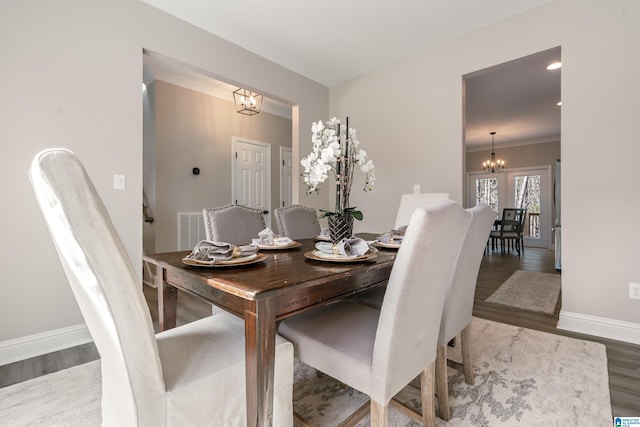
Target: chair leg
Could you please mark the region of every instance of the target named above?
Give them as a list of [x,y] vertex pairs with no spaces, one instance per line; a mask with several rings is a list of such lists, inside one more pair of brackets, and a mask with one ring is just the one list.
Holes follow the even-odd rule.
[[473,364],[472,363],[470,340],[470,334],[471,324],[469,323],[466,327],[462,329],[461,334],[461,347],[463,366],[463,370],[466,383],[470,385],[474,384]]
[[[439,344],[437,348],[436,367],[435,365],[436,380],[437,394],[439,406],[439,415],[443,420],[448,421],[450,418],[450,413],[448,397],[447,361],[447,354],[446,345]],[[423,403],[423,415],[425,414],[424,405]]]
[[423,427],[435,427],[435,417],[434,386],[435,362],[433,362],[421,373],[421,395],[422,405]]
[[371,400],[370,414],[371,418],[370,423],[371,427],[388,427],[388,405],[384,405],[373,400]]

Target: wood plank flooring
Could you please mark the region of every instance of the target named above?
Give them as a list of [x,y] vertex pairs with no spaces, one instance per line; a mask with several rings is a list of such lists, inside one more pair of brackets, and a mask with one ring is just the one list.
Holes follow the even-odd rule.
[[[565,336],[599,342],[607,347],[608,365],[612,410],[612,416],[640,416],[640,346],[561,330],[556,328],[561,304],[561,297],[553,315],[531,312],[483,302],[512,274],[518,269],[554,273],[554,251],[526,248],[524,255],[518,256],[513,252],[501,256],[500,250],[491,251],[484,256],[479,274],[474,306],[474,316],[500,322]],[[99,356],[92,343],[6,365],[0,367],[0,387],[2,387],[82,363],[97,359]],[[177,324],[183,324],[208,315],[212,312],[210,305],[190,295],[180,293]],[[158,330],[157,297],[155,289],[145,286],[144,290],[156,331]]]

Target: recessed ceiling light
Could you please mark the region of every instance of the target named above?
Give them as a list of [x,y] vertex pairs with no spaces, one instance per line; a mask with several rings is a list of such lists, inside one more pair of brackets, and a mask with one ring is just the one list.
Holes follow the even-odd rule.
[[559,106],[563,105],[562,104],[562,101],[560,101],[556,104]]
[[561,67],[561,62],[555,62],[550,64],[545,68],[548,70],[553,70],[560,69]]

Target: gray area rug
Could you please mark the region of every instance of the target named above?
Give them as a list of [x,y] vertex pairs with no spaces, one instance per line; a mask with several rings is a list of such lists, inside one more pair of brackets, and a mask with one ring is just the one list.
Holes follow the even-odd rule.
[[[463,375],[452,369],[449,370],[450,399],[453,418],[448,424],[437,418],[437,426],[600,426],[611,425],[612,421],[605,347],[598,343],[573,339],[474,318],[472,324],[472,342],[474,358],[475,386],[464,384]],[[99,426],[101,422],[100,407],[100,362],[96,361],[0,389],[0,424],[14,426]],[[339,383],[327,376],[317,377],[313,369],[296,361],[294,396],[294,408],[312,425],[320,427],[333,427],[367,399],[364,395],[348,387],[341,387]],[[389,426],[415,427],[417,423],[391,407]],[[419,394],[409,386],[401,395],[401,399],[416,407],[420,404]],[[370,425],[368,416],[357,425],[362,427]],[[459,355],[454,348],[451,357],[459,360]]]
[[488,298],[484,301],[491,303],[500,304],[526,310],[549,314],[553,314],[556,306],[561,288],[561,274],[556,274],[517,270]]

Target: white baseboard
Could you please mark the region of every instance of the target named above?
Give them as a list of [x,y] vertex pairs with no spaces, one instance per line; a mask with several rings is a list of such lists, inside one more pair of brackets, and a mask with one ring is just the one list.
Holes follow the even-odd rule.
[[607,338],[626,342],[634,344],[640,344],[640,324],[576,313],[561,311],[559,317],[558,328],[565,330]]
[[84,323],[68,327],[15,339],[0,342],[0,366],[38,356],[60,350],[87,343],[93,341],[85,324]]

